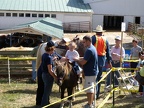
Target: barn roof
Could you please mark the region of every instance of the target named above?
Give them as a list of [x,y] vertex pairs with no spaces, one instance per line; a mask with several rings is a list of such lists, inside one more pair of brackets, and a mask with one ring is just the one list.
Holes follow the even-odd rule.
[[63,29],[62,22],[52,18],[46,18],[38,20],[37,20],[29,23],[23,24],[16,26],[15,26],[11,28],[0,30],[0,33],[13,33],[17,32],[21,33],[34,34],[43,35],[47,35],[52,37],[59,38],[61,39],[63,36]]
[[89,4],[84,4],[83,0],[0,0],[0,10],[3,11],[1,10],[8,11],[39,11],[44,12],[42,11],[51,12],[92,12],[92,10]]

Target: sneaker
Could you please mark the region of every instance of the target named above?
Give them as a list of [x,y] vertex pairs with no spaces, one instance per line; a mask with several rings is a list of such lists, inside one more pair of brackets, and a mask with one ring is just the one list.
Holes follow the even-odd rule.
[[93,104],[91,105],[87,104],[82,108],[94,108]]
[[140,92],[135,96],[138,97],[142,97],[144,95],[142,94],[144,93]]
[[111,86],[110,85],[105,87],[105,92],[110,92],[111,90]]

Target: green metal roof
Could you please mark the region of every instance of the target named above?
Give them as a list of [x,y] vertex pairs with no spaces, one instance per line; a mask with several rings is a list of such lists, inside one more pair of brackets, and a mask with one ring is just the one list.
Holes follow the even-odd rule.
[[56,12],[92,12],[92,10],[89,4],[84,4],[83,0],[0,0],[0,10],[15,11],[39,11]]
[[43,19],[42,19],[28,23],[19,25],[14,27],[2,30],[0,30],[0,33],[13,33],[17,32],[31,34],[37,34],[42,35],[44,34],[52,37],[61,38],[59,39],[63,38],[63,29],[62,22],[52,18],[45,18]]

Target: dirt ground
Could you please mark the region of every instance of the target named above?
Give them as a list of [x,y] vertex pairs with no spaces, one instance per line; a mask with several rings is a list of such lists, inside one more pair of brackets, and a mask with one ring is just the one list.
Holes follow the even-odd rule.
[[[122,36],[122,33],[120,32],[104,32],[103,34],[107,39],[109,41],[110,45],[115,44],[115,41],[114,40],[116,36]],[[91,33],[72,33],[68,34],[70,33],[65,33],[64,36],[65,37],[72,39],[77,35],[81,38],[80,39],[84,38],[82,37],[86,35],[92,36],[96,34],[93,32]],[[133,37],[128,34],[129,33],[123,33],[123,43],[131,43],[133,38]]]

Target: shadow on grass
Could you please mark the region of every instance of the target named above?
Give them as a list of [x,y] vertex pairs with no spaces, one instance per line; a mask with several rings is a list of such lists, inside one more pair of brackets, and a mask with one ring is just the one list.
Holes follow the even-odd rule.
[[87,98],[85,98],[83,99],[74,101],[73,104],[73,105],[80,104],[86,102],[87,102]]
[[30,94],[36,94],[36,91],[27,89],[23,89],[25,90],[10,90],[6,92],[3,93],[10,93],[8,94],[17,93]]
[[144,104],[136,104],[130,103],[132,104],[128,104],[119,106],[113,107],[116,108],[144,108]]
[[[53,105],[46,108],[59,108],[59,104],[57,104]],[[34,105],[35,106],[24,107],[20,107],[23,108],[42,108],[42,107]]]
[[144,108],[144,103],[143,105],[144,102],[142,98],[137,98],[133,96],[129,96],[129,97],[123,95],[119,97],[118,96],[116,101],[115,99],[115,105],[119,104],[117,105],[120,105],[115,107],[117,108]]

